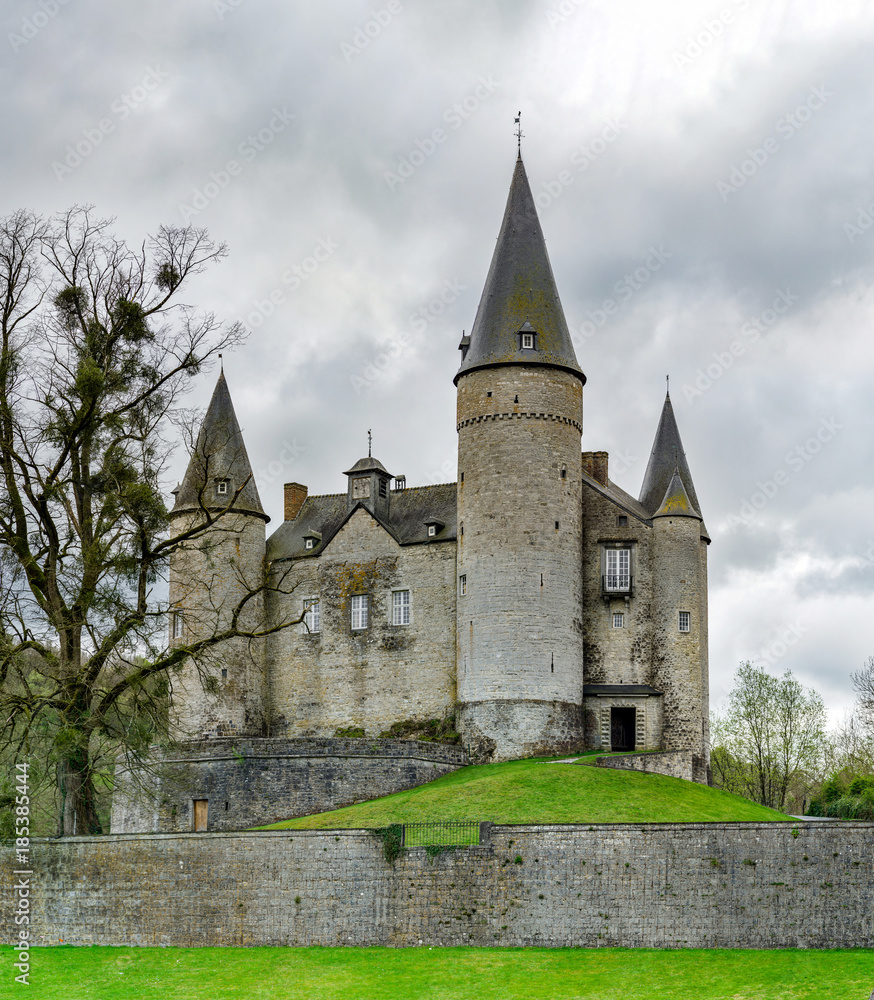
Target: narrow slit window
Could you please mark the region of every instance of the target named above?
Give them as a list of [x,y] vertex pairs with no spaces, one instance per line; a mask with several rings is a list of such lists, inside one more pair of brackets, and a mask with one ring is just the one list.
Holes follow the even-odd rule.
[[467,593],[467,580],[466,575],[459,575],[459,595],[464,597]]

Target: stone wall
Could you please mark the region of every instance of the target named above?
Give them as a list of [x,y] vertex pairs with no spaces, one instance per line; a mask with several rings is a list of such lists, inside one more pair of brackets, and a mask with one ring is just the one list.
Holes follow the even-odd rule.
[[334,809],[414,787],[454,771],[468,762],[465,752],[459,747],[421,741],[354,739],[218,739],[186,745],[162,757],[156,756],[151,774],[130,775],[117,770],[111,822],[112,834],[194,830],[193,801],[207,801],[207,829],[211,831],[239,830],[280,820]]
[[[310,945],[628,947],[858,948],[874,946],[874,823],[780,824],[774,823],[492,827],[483,846],[455,849],[430,859],[424,849],[409,849],[392,867],[385,861],[381,842],[369,831],[290,831],[242,834],[174,834],[35,841],[32,850],[33,933],[38,943],[205,946],[210,945]],[[8,903],[14,876],[7,857],[5,891]],[[6,941],[15,928],[6,921]]]
[[[691,781],[698,780],[696,776],[693,752],[687,751],[671,751],[616,755],[594,758],[595,766],[608,768],[656,773]],[[586,759],[591,763],[591,758]]]
[[[440,718],[450,713],[456,698],[455,661],[455,580],[456,546],[454,541],[401,546],[366,510],[358,510],[331,541],[323,556],[296,561],[288,580],[297,584],[292,594],[272,596],[268,608],[271,620],[300,617],[306,597],[320,599],[320,632],[308,633],[304,625],[287,629],[268,639],[270,734],[294,736],[332,736],[338,728],[361,727],[374,736],[399,720]],[[410,590],[410,624],[392,625],[392,591],[400,589]],[[351,595],[369,596],[369,621],[366,629],[351,630]],[[277,563],[277,571],[288,569],[289,563]]]

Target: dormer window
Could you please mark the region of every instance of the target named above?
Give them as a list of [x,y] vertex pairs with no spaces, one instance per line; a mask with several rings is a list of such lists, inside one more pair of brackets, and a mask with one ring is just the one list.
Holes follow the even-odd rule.
[[437,531],[436,526],[432,524],[428,526],[428,537],[432,537],[436,536]]
[[216,481],[216,494],[220,496],[224,496],[228,495],[229,489],[229,480],[224,479]]
[[436,537],[445,526],[443,522],[435,518],[431,517],[425,521],[427,528],[427,533],[428,537]]
[[519,331],[519,346],[520,350],[536,350],[536,332],[529,322],[526,322]]
[[306,550],[313,550],[318,546],[322,539],[322,534],[311,529],[304,534],[304,544]]
[[305,549],[312,549],[315,543],[313,538],[307,538],[305,541]]

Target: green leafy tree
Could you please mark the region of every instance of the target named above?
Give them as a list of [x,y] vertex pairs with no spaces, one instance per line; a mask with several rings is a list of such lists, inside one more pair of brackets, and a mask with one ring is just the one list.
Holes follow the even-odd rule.
[[780,679],[747,662],[741,664],[736,673],[727,710],[723,715],[715,715],[712,721],[714,778],[721,786],[772,808],[783,810],[790,799],[800,807],[811,786],[818,781],[825,760],[828,743],[825,708],[821,696],[813,690],[804,688],[788,670]]
[[[223,326],[210,314],[198,313],[179,299],[196,275],[221,260],[226,251],[200,229],[162,227],[138,248],[130,248],[111,233],[111,220],[95,219],[87,207],[47,219],[22,211],[0,221],[0,697],[1,753],[6,761],[37,757],[55,786],[59,834],[99,832],[95,783],[120,749],[143,748],[166,724],[167,693],[181,662],[234,637],[257,638],[266,633],[239,625],[245,616],[235,615],[189,645],[168,644],[168,610],[163,585],[170,556],[181,545],[194,545],[224,512],[210,512],[175,535],[165,504],[165,464],[186,417],[180,401],[191,381],[216,354],[241,340],[240,325]],[[241,606],[268,586],[261,580],[241,600]]]

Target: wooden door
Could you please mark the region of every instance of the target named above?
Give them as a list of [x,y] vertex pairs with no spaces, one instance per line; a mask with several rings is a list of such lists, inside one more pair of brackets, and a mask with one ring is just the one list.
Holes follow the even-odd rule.
[[208,819],[208,800],[194,800],[194,831],[197,832],[207,831]]

